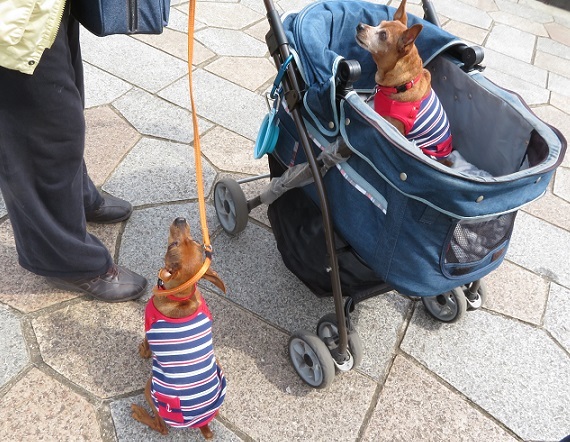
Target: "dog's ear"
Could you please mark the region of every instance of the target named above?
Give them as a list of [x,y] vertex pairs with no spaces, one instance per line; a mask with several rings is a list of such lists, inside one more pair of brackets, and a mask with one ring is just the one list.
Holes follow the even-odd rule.
[[406,5],[406,0],[402,0],[401,4],[400,5],[394,15],[394,19],[395,21],[399,21],[405,25],[406,27],[407,25],[407,15],[405,11]]
[[398,51],[401,53],[407,53],[411,48],[417,37],[423,28],[422,24],[416,24],[409,28],[403,32],[398,41]]
[[225,285],[216,272],[210,268],[209,267],[203,277],[207,280],[212,283],[225,293],[226,291]]
[[180,260],[179,255],[177,247],[176,249],[170,249],[165,256],[163,269],[158,274],[163,273],[165,277],[159,277],[165,282],[166,282],[177,278],[180,270],[181,270]]

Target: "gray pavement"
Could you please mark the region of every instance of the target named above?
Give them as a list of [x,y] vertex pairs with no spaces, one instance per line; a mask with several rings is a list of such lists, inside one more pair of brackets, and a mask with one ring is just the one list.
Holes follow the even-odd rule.
[[[286,349],[289,333],[301,328],[312,330],[320,317],[334,310],[331,299],[318,299],[284,267],[263,208],[252,211],[247,229],[232,239],[222,231],[211,204],[213,184],[223,176],[241,177],[267,173],[266,160],[253,160],[253,144],[266,109],[264,94],[276,75],[263,39],[268,27],[262,0],[198,1],[194,81],[204,168],[204,187],[210,203],[208,221],[216,253],[213,265],[229,288],[225,297],[205,283],[202,288],[214,315],[215,350],[228,376],[228,394],[214,427],[217,441],[558,441],[570,433],[570,156],[558,169],[546,196],[519,212],[508,256],[502,266],[486,278],[490,296],[485,306],[452,325],[438,323],[428,317],[421,303],[392,292],[359,304],[354,316],[366,355],[359,369],[337,376],[329,389],[316,391],[304,385],[291,367]],[[11,225],[0,199],[0,355],[0,441],[54,440],[157,441],[202,440],[197,430],[174,430],[166,437],[153,433],[130,417],[130,404],[143,403],[142,390],[151,366],[139,358],[136,347],[143,337],[143,309],[150,292],[141,300],[113,305],[53,289],[42,279],[18,267]],[[82,41],[86,72],[86,160],[94,182],[107,192],[132,201],[136,211],[126,223],[113,226],[88,226],[112,250],[118,262],[146,276],[152,284],[162,263],[169,223],[177,216],[186,216],[200,237],[186,67],[187,2],[173,0],[169,27],[161,36],[116,36],[99,38],[83,31]],[[485,46],[486,75],[498,84],[522,95],[535,113],[570,139],[570,12],[535,0],[433,0],[445,28],[468,42]],[[299,9],[305,0],[278,0],[280,11]],[[248,197],[256,194],[262,182],[242,185]],[[422,15],[418,0],[409,0],[408,12]]]

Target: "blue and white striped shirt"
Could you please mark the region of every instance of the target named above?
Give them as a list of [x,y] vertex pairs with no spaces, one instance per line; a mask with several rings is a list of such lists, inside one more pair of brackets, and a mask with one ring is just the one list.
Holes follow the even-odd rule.
[[432,89],[430,93],[422,102],[418,114],[411,130],[406,136],[409,139],[415,141],[417,146],[428,155],[443,156],[447,156],[451,151],[451,134],[449,122],[446,114],[440,101]]
[[382,117],[391,117],[400,121],[404,126],[404,135],[410,140],[415,141],[417,146],[427,155],[439,158],[445,157],[452,152],[452,138],[448,118],[442,105],[435,92],[431,90],[422,100],[413,102],[403,102],[390,99],[390,94],[383,93],[382,87],[378,86],[374,99],[374,108]]
[[147,305],[145,313],[145,323],[146,335],[153,357],[151,396],[160,416],[172,427],[201,427],[213,419],[224,400],[226,391],[226,380],[222,370],[217,364],[213,349],[211,327],[212,323],[211,314],[203,298],[199,308],[192,316],[178,319],[168,318],[158,311],[151,300]]

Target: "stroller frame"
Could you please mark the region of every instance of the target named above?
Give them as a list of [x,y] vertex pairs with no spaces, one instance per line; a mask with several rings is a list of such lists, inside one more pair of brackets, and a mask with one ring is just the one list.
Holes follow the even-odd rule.
[[[293,64],[287,70],[287,75],[283,82],[284,95],[297,129],[301,144],[308,161],[320,203],[326,244],[329,260],[329,270],[331,277],[332,290],[339,336],[338,348],[331,354],[337,365],[342,367],[350,358],[348,351],[348,329],[347,325],[348,311],[343,310],[342,293],[337,253],[334,245],[333,226],[326,193],[318,164],[312,150],[311,145],[299,106],[302,102],[300,83]],[[278,69],[282,64],[291,55],[288,43],[279,14],[274,5],[272,0],[264,0],[271,31],[266,36],[267,45]]]

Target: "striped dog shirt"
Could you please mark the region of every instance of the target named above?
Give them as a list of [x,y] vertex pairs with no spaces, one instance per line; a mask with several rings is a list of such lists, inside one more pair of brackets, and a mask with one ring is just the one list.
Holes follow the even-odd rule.
[[225,397],[226,389],[226,380],[221,368],[217,365],[213,349],[212,336],[212,316],[203,298],[198,310],[189,317],[177,319],[166,317],[157,310],[151,298],[147,304],[145,312],[145,325],[146,335],[153,358],[151,395],[159,414],[167,424],[173,427],[201,427],[211,421],[215,416]]
[[452,138],[448,118],[435,92],[431,90],[422,100],[414,102],[401,102],[390,99],[388,95],[382,92],[381,87],[377,86],[374,98],[374,108],[381,116],[394,118],[402,122],[404,126],[404,135],[410,140],[415,141],[417,146],[427,155],[440,159],[449,155],[452,150]]

